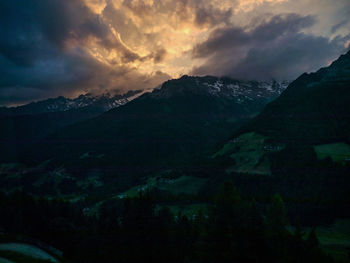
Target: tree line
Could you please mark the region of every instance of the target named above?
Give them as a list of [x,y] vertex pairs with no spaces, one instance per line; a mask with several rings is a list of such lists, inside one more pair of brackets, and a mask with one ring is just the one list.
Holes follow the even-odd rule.
[[184,215],[180,213],[175,215],[165,206],[159,209],[155,205],[154,199],[150,193],[141,193],[137,198],[125,199],[121,205],[117,207],[107,203],[101,207],[98,216],[86,216],[83,212],[82,206],[58,200],[39,199],[22,192],[17,192],[9,195],[0,193],[0,227],[3,233],[1,237],[2,241],[21,236],[25,236],[38,239],[51,245],[62,251],[64,257],[70,262],[94,263],[101,262],[244,262],[332,262],[332,258],[325,254],[320,247],[317,237],[313,231],[304,236],[298,227],[292,234],[286,227],[288,223],[287,212],[282,198],[278,195],[274,195],[264,212],[260,209],[254,200],[242,197],[231,183],[225,183],[219,193],[214,196],[209,204],[206,212],[199,212],[190,217]]

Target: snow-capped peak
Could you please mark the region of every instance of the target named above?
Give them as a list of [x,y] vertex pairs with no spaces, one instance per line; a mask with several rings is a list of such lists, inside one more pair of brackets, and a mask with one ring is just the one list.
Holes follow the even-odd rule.
[[118,107],[125,104],[143,94],[148,91],[140,90],[130,91],[124,94],[120,95],[113,95],[113,97],[110,93],[106,93],[99,95],[94,95],[90,93],[80,95],[73,99],[68,98],[61,96],[56,98],[52,98],[36,102],[34,102],[21,106],[11,108],[7,108],[3,109],[4,114],[16,114],[14,115],[23,114],[33,114],[53,112],[59,112],[90,107],[97,109],[102,112]]
[[208,76],[204,77],[195,77],[183,76],[182,78],[168,81],[163,84],[161,88],[153,91],[152,96],[156,98],[167,98],[176,95],[176,96],[183,95],[190,93],[198,95],[202,95],[226,98],[234,100],[238,103],[242,103],[259,99],[271,100],[279,96],[287,87],[290,83],[287,81],[280,82],[274,81],[245,81],[237,80],[226,77],[221,78]]

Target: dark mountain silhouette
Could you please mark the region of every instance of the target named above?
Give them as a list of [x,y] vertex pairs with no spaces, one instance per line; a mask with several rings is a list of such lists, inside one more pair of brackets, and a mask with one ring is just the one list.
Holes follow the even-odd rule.
[[84,94],[72,99],[61,96],[56,98],[52,98],[36,102],[32,102],[28,104],[20,106],[14,107],[4,107],[0,108],[0,116],[9,116],[37,114],[55,112],[59,112],[80,109],[92,108],[98,111],[103,112],[117,107],[125,104],[131,100],[135,97],[142,94],[144,92],[141,90],[137,90],[135,91],[130,91],[124,94],[120,95],[116,95],[112,96],[111,94],[107,93],[100,95]]
[[347,54],[342,56],[328,67],[321,69],[315,73],[301,75],[298,79],[291,83],[278,99],[271,103],[256,117],[240,130],[240,134],[245,132],[254,131],[277,141],[289,143],[316,144],[331,142],[344,141],[349,142],[350,136],[350,51]]
[[140,89],[139,91],[131,91],[123,95],[112,96],[108,94],[94,96],[90,94],[82,95],[74,99],[59,97],[31,103],[22,106],[7,108],[0,108],[0,145],[2,149],[0,153],[0,160],[5,161],[18,161],[18,153],[24,148],[34,144],[39,140],[44,138],[56,130],[65,126],[94,117],[113,108],[123,105],[142,93]]
[[[194,157],[212,151],[217,142],[228,137],[230,133],[259,112],[263,106],[278,96],[288,84],[273,82],[244,82],[227,78],[205,77],[193,77],[185,76],[179,79],[165,82],[162,87],[144,95],[125,105],[107,112],[95,118],[61,129],[41,143],[40,146],[28,151],[24,158],[30,157],[36,161],[51,159],[55,162],[79,169],[90,169],[94,167],[101,169],[129,169],[152,170],[161,167],[171,167],[189,164]],[[91,152],[91,158],[80,158]]]

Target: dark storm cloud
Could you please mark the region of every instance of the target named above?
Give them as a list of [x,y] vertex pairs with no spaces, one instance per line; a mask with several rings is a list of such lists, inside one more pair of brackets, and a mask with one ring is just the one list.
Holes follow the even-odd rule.
[[[94,92],[117,89],[124,90],[154,87],[171,77],[177,77],[181,74],[193,74],[228,75],[240,78],[265,78],[292,79],[304,71],[314,70],[330,62],[342,53],[349,44],[348,15],[350,6],[347,0],[330,2],[326,0],[297,0],[281,1],[259,0],[70,0],[10,0],[0,2],[0,104],[15,104],[60,95],[73,96],[83,92]],[[286,10],[290,10],[296,14],[283,14]],[[199,66],[192,69],[195,62]],[[300,14],[313,14],[308,16]]]
[[[126,89],[141,88],[131,79],[139,80],[143,78],[153,85],[152,80],[158,85],[159,75],[142,75],[133,68],[124,64],[137,60],[141,60],[140,56],[129,49],[115,36],[109,27],[103,20],[101,16],[93,13],[79,0],[64,1],[60,0],[34,0],[30,1],[18,0],[0,2],[0,73],[1,77],[0,88],[0,104],[13,104],[26,102],[34,99],[38,99],[60,95],[70,95],[87,90],[102,88],[106,89],[111,88]],[[116,52],[120,61],[111,67],[99,61],[84,49],[91,41],[95,41],[97,46],[107,52]],[[162,53],[158,53],[150,59],[162,60]],[[162,74],[163,80],[170,77]]]
[[349,20],[345,20],[341,21],[340,23],[338,23],[332,27],[331,32],[334,33],[335,33],[340,29],[348,25],[349,24]]
[[194,21],[196,25],[201,26],[205,25],[214,26],[218,24],[223,23],[227,24],[229,21],[232,15],[232,9],[222,10],[216,8],[212,5],[201,1],[191,7],[193,8],[195,13],[195,17]]
[[260,23],[252,28],[243,28],[231,26],[214,30],[208,39],[193,48],[192,53],[194,58],[202,58],[207,59],[205,63],[199,67],[193,69],[193,73],[202,75],[205,74],[228,75],[239,78],[258,79],[268,79],[272,78],[283,79],[294,79],[300,72],[314,70],[325,65],[345,50],[344,45],[349,36],[345,37],[337,37],[332,40],[321,36],[316,36],[302,32],[316,23],[315,17],[309,16],[302,16],[295,14],[276,15]]
[[[17,65],[28,66],[34,61],[39,54],[42,54],[44,57],[52,55],[53,50],[48,47],[47,43],[43,40],[43,36],[36,19],[33,15],[35,7],[24,1],[1,1],[0,6],[0,54]],[[23,4],[19,10],[16,5]]]
[[29,67],[19,67],[8,61],[0,57],[0,67],[2,70],[2,76],[6,76],[1,83],[0,90],[0,104],[19,104],[34,100],[63,95],[77,95],[84,92],[88,92],[99,93],[107,90],[114,91],[112,90],[125,91],[135,89],[152,88],[171,77],[164,73],[159,71],[152,74],[140,74],[137,69],[121,65],[115,65],[111,67],[98,61],[81,50],[74,50],[74,53],[66,54],[64,58],[48,60],[36,63]]

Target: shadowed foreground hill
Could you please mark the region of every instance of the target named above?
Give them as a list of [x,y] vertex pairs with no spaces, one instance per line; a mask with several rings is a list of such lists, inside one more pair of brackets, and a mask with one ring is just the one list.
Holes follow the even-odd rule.
[[[307,160],[324,159],[329,157],[335,161],[343,164],[350,160],[350,148],[349,144],[350,134],[350,52],[346,53],[328,67],[321,69],[315,73],[302,75],[288,86],[279,98],[267,105],[262,112],[237,131],[233,137],[212,157],[229,157],[230,172],[270,174],[274,166],[289,172],[294,170],[298,167],[300,173],[309,174],[310,163],[301,163]],[[315,163],[315,169],[319,166]]]
[[291,83],[279,98],[267,105],[263,111],[245,125],[213,155],[213,159],[225,159],[225,172],[231,175],[245,192],[262,196],[272,192],[281,193],[291,206],[290,211],[304,218],[309,217],[308,223],[315,223],[319,218],[348,217],[350,195],[349,191],[350,147],[349,143],[350,135],[350,51],[328,66],[314,73],[301,75],[298,79]]
[[291,83],[278,99],[271,103],[254,119],[239,132],[240,134],[253,131],[261,134],[280,142],[293,143],[316,144],[341,141],[345,141],[349,142],[350,136],[350,51],[347,54],[342,56],[328,67],[321,69],[315,73],[301,75],[298,79]]

